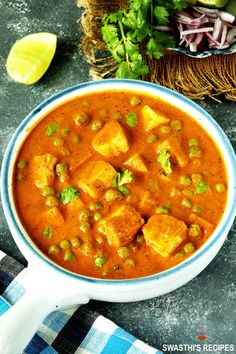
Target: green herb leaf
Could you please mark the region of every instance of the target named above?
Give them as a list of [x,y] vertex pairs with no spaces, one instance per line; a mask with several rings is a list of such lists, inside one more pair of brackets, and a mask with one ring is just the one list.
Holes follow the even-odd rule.
[[128,184],[133,182],[134,177],[132,172],[126,169],[121,170],[123,171],[117,173],[115,177],[113,178],[112,185],[113,187],[118,189],[123,195],[128,195],[129,193],[129,192],[128,188],[127,188],[122,185]]
[[124,195],[128,195],[129,193],[129,189],[128,188],[123,186],[119,186],[118,189],[120,192],[121,193]]
[[201,194],[206,193],[208,188],[206,183],[202,180],[199,180],[196,184],[196,189],[195,189],[197,194]]
[[59,128],[58,124],[54,123],[50,124],[45,130],[45,134],[48,136],[53,136],[58,129]]
[[138,123],[138,120],[136,114],[133,112],[129,113],[128,113],[125,118],[126,120],[127,125],[132,128],[136,127]]
[[168,174],[172,173],[172,169],[170,160],[171,154],[169,153],[164,149],[162,149],[159,155],[156,159],[156,160],[160,165],[166,174]]
[[70,186],[62,190],[62,192],[60,194],[60,198],[63,205],[66,205],[71,202],[79,198],[79,193],[75,187]]
[[157,21],[157,24],[160,25],[165,25],[169,23],[169,13],[165,7],[163,6],[155,6],[153,13]]
[[43,231],[43,237],[48,238],[48,239],[51,238],[52,234],[52,229],[50,225],[46,225]]

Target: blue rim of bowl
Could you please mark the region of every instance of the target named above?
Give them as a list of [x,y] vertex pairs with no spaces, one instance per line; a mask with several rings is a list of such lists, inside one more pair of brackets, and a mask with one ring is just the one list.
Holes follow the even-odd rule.
[[[236,212],[236,159],[234,151],[226,135],[216,121],[203,109],[191,100],[180,94],[165,87],[148,82],[136,80],[122,79],[109,79],[99,81],[82,83],[63,90],[42,102],[28,114],[18,127],[12,137],[5,152],[2,165],[1,178],[1,190],[4,213],[8,223],[11,224],[14,234],[13,238],[16,240],[20,239],[40,261],[46,262],[49,266],[65,275],[84,282],[88,282],[103,285],[136,285],[145,282],[149,282],[165,278],[178,272],[184,268],[192,264],[210,249],[226,230],[228,232],[233,222]],[[195,253],[185,261],[165,271],[144,277],[131,279],[104,279],[88,277],[71,272],[53,262],[40,251],[36,250],[36,246],[31,244],[24,235],[15,218],[13,210],[11,206],[11,199],[9,189],[12,187],[8,183],[12,178],[8,169],[9,164],[11,159],[14,154],[14,149],[15,141],[18,136],[26,127],[30,122],[32,118],[44,108],[51,103],[67,94],[73,93],[75,91],[91,86],[95,88],[101,86],[105,87],[113,82],[120,85],[129,83],[129,85],[142,86],[144,93],[146,87],[154,89],[158,97],[158,92],[162,92],[170,96],[174,96],[193,108],[206,118],[216,129],[219,133],[229,156],[232,168],[235,172],[233,175],[234,196],[233,197],[232,208],[228,214],[224,222],[218,230],[218,232],[214,237],[210,239],[208,244],[203,246]],[[130,88],[123,88],[124,90]]]

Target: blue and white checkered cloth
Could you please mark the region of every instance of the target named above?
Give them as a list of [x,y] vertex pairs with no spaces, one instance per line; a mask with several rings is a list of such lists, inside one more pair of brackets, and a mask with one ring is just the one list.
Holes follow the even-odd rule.
[[[48,315],[27,347],[24,351],[24,354],[99,354],[161,354],[162,352],[149,346],[136,338],[124,330],[108,319],[86,308],[86,305],[81,307],[60,311],[56,311]],[[25,270],[22,265],[12,258],[0,251],[0,316],[19,300],[24,293],[23,283]]]

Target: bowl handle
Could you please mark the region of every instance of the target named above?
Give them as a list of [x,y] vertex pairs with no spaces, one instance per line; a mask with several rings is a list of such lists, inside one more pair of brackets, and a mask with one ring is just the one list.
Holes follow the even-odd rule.
[[0,354],[22,354],[24,349],[30,341],[37,330],[39,326],[45,317],[52,311],[56,308],[55,303],[50,302],[46,297],[41,294],[33,294],[29,291],[10,309],[5,312],[0,318]]
[[78,291],[74,294],[67,294],[66,298],[65,293],[62,298],[60,290],[53,294],[46,291],[44,293],[37,285],[27,290],[20,300],[0,317],[0,354],[22,354],[24,350],[38,329],[38,328],[47,315],[51,312],[59,308],[64,308],[76,305],[87,303],[89,300],[87,296],[81,292]]

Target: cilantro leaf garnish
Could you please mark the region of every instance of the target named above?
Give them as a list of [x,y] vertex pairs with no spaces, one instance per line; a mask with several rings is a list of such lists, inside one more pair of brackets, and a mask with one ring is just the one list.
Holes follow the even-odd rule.
[[71,202],[79,198],[79,193],[75,187],[69,186],[71,187],[64,188],[60,194],[60,198],[63,205],[66,205]]
[[121,77],[135,79],[148,73],[149,69],[144,59],[140,49],[141,44],[147,42],[146,47],[147,55],[151,58],[160,59],[163,55],[164,48],[170,48],[174,46],[174,40],[172,36],[161,32],[156,31],[156,27],[160,25],[165,25],[169,23],[170,17],[177,11],[185,8],[189,5],[187,0],[156,0],[155,2],[151,0],[129,0],[129,5],[127,9],[120,10],[114,13],[103,15],[101,32],[108,49],[118,64],[118,69],[116,73],[116,77],[123,78]]
[[130,170],[124,169],[122,171],[117,173],[115,177],[113,178],[112,185],[113,187],[118,189],[123,195],[128,195],[129,193],[129,192],[128,188],[123,185],[127,184],[132,183],[134,179],[133,174]]
[[196,183],[196,187],[195,189],[197,194],[202,194],[206,193],[208,188],[206,183],[202,180],[200,180]]
[[170,160],[171,154],[169,153],[164,149],[163,148],[160,152],[159,156],[156,159],[156,160],[160,165],[166,174],[168,174],[172,173],[172,168]]

